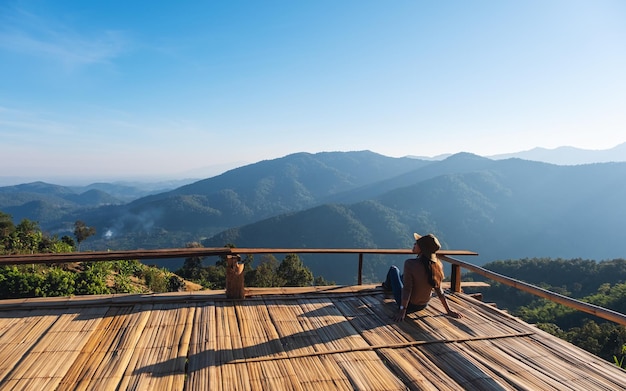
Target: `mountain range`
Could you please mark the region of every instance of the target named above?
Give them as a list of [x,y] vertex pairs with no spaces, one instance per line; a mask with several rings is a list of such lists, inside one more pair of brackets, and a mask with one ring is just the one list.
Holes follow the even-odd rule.
[[[561,165],[573,165],[612,162],[621,162],[626,161],[626,142],[611,148],[599,150],[584,149],[567,146],[562,146],[550,149],[548,148],[537,147],[532,149],[510,153],[487,155],[485,157],[495,160],[499,160],[513,158],[517,158]],[[413,157],[424,160],[443,160],[453,154],[443,154],[434,157],[414,156]]]
[[[388,157],[367,151],[351,152],[298,153],[237,168],[211,178],[204,179],[165,191],[144,195],[129,201],[104,186],[94,186],[82,191],[41,182],[0,188],[0,211],[11,214],[15,219],[28,218],[39,222],[43,229],[54,234],[70,234],[74,221],[81,220],[97,229],[98,235],[84,242],[84,248],[105,249],[180,247],[191,241],[200,241],[205,247],[220,247],[229,243],[241,247],[327,248],[411,248],[413,232],[437,234],[444,248],[473,250],[481,255],[466,260],[479,264],[501,259],[515,259],[529,257],[578,258],[599,260],[624,257],[626,253],[626,234],[622,226],[626,220],[626,162],[560,165],[516,158],[496,159],[461,153],[439,160]],[[301,257],[314,273],[341,283],[353,283],[356,261],[343,255],[318,257],[307,255]],[[403,260],[382,256],[365,257],[365,278],[375,281],[381,278],[388,265]]]

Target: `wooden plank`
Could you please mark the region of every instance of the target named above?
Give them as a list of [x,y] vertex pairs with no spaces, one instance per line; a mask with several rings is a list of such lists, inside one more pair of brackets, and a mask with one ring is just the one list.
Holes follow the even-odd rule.
[[245,390],[249,389],[250,381],[248,372],[247,364],[227,364],[234,360],[244,359],[242,337],[238,325],[238,321],[235,301],[220,302],[216,307],[216,321],[219,325],[216,341],[216,364],[219,369],[218,382],[223,390]]
[[79,354],[82,347],[86,342],[92,330],[100,322],[104,309],[88,309],[81,314],[76,312],[56,313],[56,320],[40,333],[37,340],[23,357],[17,363],[8,376],[15,380],[15,387],[22,388],[27,384],[40,389],[55,389],[69,369],[72,363]]
[[0,255],[0,265],[7,264],[59,263],[92,261],[130,260],[139,259],[185,258],[199,256],[229,255],[232,251],[228,248],[178,248],[175,249],[135,250],[82,252],[60,253],[17,254],[13,255]]
[[[0,255],[0,265],[45,263],[49,264],[73,262],[96,261],[127,260],[182,258],[212,256],[221,256],[243,254],[287,254],[291,253],[298,254],[302,253],[331,254],[401,254],[409,255],[413,252],[409,249],[357,249],[335,248],[331,249],[297,248],[234,248],[221,247],[217,248],[184,248],[140,250],[103,251],[83,252]],[[476,252],[465,250],[441,250],[436,253],[440,256],[463,255],[477,256]]]
[[346,319],[337,308],[331,298],[321,298],[317,299],[302,300],[301,305],[304,311],[303,315],[309,322],[315,331],[323,346],[317,345],[318,349],[331,350],[337,350],[352,347],[361,347],[368,346],[367,342],[363,338]]
[[431,364],[429,360],[416,349],[381,349],[379,353],[385,360],[390,369],[394,371],[403,382],[408,389],[419,390],[440,391],[458,391],[458,385],[441,369]]
[[12,378],[11,373],[37,342],[41,336],[48,330],[61,314],[61,311],[41,310],[43,311],[20,311],[15,313],[14,317],[3,319],[2,334],[0,340],[0,380],[7,381]]
[[199,391],[219,389],[219,381],[218,372],[216,364],[216,335],[218,325],[216,321],[215,307],[213,303],[207,303],[196,308],[192,336],[191,335],[188,368],[188,376],[186,389],[190,391]]
[[134,349],[149,317],[149,312],[139,307],[114,307],[109,309],[98,326],[91,334],[89,339],[70,369],[59,385],[61,389],[84,390],[95,388],[103,390],[116,390],[122,377],[127,368],[133,354]]
[[[292,301],[276,300],[271,303],[267,301],[267,307],[278,335],[287,354],[294,357],[304,354],[308,354],[326,350],[324,343],[314,324],[309,319],[317,314],[308,311],[315,311],[315,306],[309,306],[306,300]],[[340,366],[334,360],[321,356],[297,358],[293,360],[285,361],[283,365],[289,365],[290,371],[289,377],[294,376],[298,383],[305,389],[325,390],[340,389],[349,390],[353,389]]]
[[464,353],[469,355],[476,361],[489,368],[495,377],[508,384],[513,388],[518,389],[529,389],[552,390],[557,391],[563,389],[563,384],[552,377],[547,375],[543,370],[535,370],[527,364],[535,359],[527,360],[520,356],[524,356],[528,357],[533,356],[536,358],[547,352],[540,350],[534,351],[528,343],[529,338],[519,338],[508,341],[474,341],[465,343]]
[[352,325],[362,336],[367,341],[368,345],[378,345],[402,343],[408,341],[399,334],[393,326],[393,322],[387,317],[382,318],[373,310],[373,306],[379,305],[380,301],[372,301],[366,300],[362,297],[343,297],[333,300],[335,305]]
[[[314,300],[303,300],[301,304],[304,312],[303,316],[308,317],[322,343],[319,347],[321,351],[346,349],[365,348],[369,346],[367,342],[342,313],[334,301],[329,299],[318,299]],[[343,353],[329,355],[328,359],[334,360],[354,389],[384,389],[389,390],[404,389],[404,387],[382,362],[375,352],[369,351],[360,351],[352,353]],[[376,372],[376,377],[368,375]]]
[[137,389],[182,389],[185,378],[185,367],[194,310],[195,306],[180,306],[173,304],[153,305],[150,317],[141,334],[128,366],[120,383],[120,389],[132,388]]
[[[111,305],[118,296],[102,300],[109,305],[78,307],[0,311],[0,367],[5,373],[0,379],[0,389],[112,389],[223,390],[282,389],[348,390],[355,389],[547,389],[597,390],[626,388],[626,375],[623,370],[550,335],[507,314],[461,294],[447,295],[451,305],[466,315],[461,321],[443,315],[440,301],[434,298],[427,309],[409,315],[405,322],[395,322],[390,318],[396,311],[393,301],[379,290],[341,287],[341,292],[310,290],[293,296],[288,288],[242,301],[225,300],[223,295],[205,295],[205,303],[182,295],[140,297],[135,300],[120,300]],[[127,304],[144,300],[145,305]],[[46,306],[54,301],[45,299]]]
[[490,370],[474,360],[470,356],[463,354],[463,350],[458,347],[445,344],[434,344],[419,346],[419,351],[425,355],[430,362],[430,365],[438,367],[446,373],[461,389],[468,390],[498,390],[507,389],[506,385],[497,378]]
[[289,361],[295,373],[297,380],[302,388],[308,390],[341,390],[350,391],[354,389],[335,361],[327,357],[301,357]]
[[453,264],[451,270],[451,276],[450,287],[452,290],[452,292],[460,292],[461,290],[461,268],[459,265]]
[[[267,305],[263,305],[251,303],[243,303],[237,306],[244,353],[246,361],[250,359],[287,357],[277,330],[267,309]],[[292,365],[285,361],[265,361],[258,363],[249,363],[248,367],[252,389],[261,389],[302,390],[300,382]]]
[[354,389],[361,390],[405,390],[406,386],[390,369],[374,351],[362,351],[361,352],[334,354],[329,357],[335,360],[344,372]]

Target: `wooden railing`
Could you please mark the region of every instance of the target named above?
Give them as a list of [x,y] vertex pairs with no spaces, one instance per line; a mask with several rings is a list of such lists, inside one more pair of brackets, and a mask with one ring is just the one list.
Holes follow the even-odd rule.
[[[21,255],[6,255],[0,256],[0,264],[50,264],[74,262],[108,261],[112,260],[186,258],[196,257],[259,254],[358,254],[359,258],[357,274],[358,284],[362,284],[363,254],[399,254],[412,255],[411,250],[401,249],[336,249],[302,248],[235,248],[221,247],[219,248],[187,248],[144,250],[111,251],[89,252],[31,254]],[[464,250],[441,250],[437,254],[441,256],[462,255],[479,255],[475,252]]]
[[[324,249],[302,248],[222,248],[191,248],[142,250],[64,253],[49,254],[7,255],[0,256],[0,265],[17,264],[32,264],[36,263],[53,264],[71,262],[108,261],[113,260],[185,258],[211,256],[221,256],[228,257],[252,254],[358,254],[357,284],[362,285],[362,278],[363,258],[365,254],[412,255],[411,250],[401,249]],[[622,325],[626,325],[626,315],[604,308],[567,297],[538,287],[488,270],[467,262],[452,257],[452,256],[479,255],[475,252],[464,250],[442,250],[436,253],[441,260],[448,262],[452,265],[451,280],[451,292],[461,292],[462,268],[466,269],[495,281],[508,285],[523,291]]]
[[520,290],[549,300],[586,313],[626,326],[626,315],[618,312],[588,303],[583,302],[533,285],[528,283],[505,276],[466,262],[444,255],[443,254],[440,258],[452,264],[451,283],[451,290],[459,293],[461,284],[461,268],[464,268],[495,281],[508,285]]

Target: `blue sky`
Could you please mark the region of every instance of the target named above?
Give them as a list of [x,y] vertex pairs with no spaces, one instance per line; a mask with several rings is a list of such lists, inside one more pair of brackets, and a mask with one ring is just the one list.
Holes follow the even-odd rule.
[[182,178],[204,167],[204,173],[299,152],[371,150],[389,156],[428,156],[465,151],[485,156],[544,147],[571,146],[588,149],[607,149],[626,141],[626,2],[621,0],[429,1],[97,1],[4,1],[0,5],[0,175],[41,180],[60,178],[121,179],[143,177]]

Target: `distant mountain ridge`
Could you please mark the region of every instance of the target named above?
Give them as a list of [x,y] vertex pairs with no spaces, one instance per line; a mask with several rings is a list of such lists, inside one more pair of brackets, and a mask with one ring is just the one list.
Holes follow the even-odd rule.
[[[223,246],[228,243],[241,247],[285,247],[410,248],[412,232],[433,232],[439,236],[445,248],[467,249],[479,252],[481,257],[471,259],[480,264],[494,260],[528,257],[550,257],[602,259],[622,257],[626,254],[626,235],[622,227],[626,217],[626,162],[573,165],[559,165],[514,158],[496,160],[462,152],[440,161],[388,157],[368,151],[349,152],[298,153],[237,168],[217,176],[121,203],[106,202],[108,193],[93,188],[80,194],[61,186],[38,183],[0,189],[0,211],[40,221],[43,228],[53,233],[71,234],[72,223],[79,219],[97,228],[98,235],[85,242],[85,248],[104,249],[182,247],[189,241],[201,241],[206,247]],[[343,283],[355,274],[343,257],[305,258],[315,274]],[[367,278],[378,279],[391,261],[386,257],[372,257],[365,264]]]
[[39,181],[15,185],[0,187],[0,211],[11,214],[15,220],[19,221],[24,218],[40,222],[44,225],[53,220],[59,219],[63,215],[84,209],[89,209],[107,205],[120,205],[138,198],[167,190],[176,186],[188,183],[188,180],[167,182],[135,184],[131,183],[95,183],[85,186],[63,186]]
[[590,150],[564,146],[552,149],[540,148],[534,148],[530,150],[507,154],[502,154],[489,156],[489,158],[498,160],[512,158],[514,157],[523,159],[550,163],[560,165],[572,165],[613,162],[622,162],[626,161],[626,142],[609,149],[603,150]]
[[[459,154],[428,166],[429,171],[444,171],[441,166],[456,164],[460,172],[450,172],[424,179],[407,186],[402,186],[370,199],[348,204],[329,204],[305,211],[279,216],[241,227],[230,229],[203,242],[205,246],[217,246],[224,243],[235,243],[244,247],[297,247],[411,248],[411,232],[433,232],[439,236],[445,248],[467,249],[479,252],[481,257],[469,259],[480,264],[491,260],[538,257],[604,259],[624,257],[626,253],[626,235],[621,227],[626,218],[626,210],[623,203],[626,198],[626,163],[606,163],[576,166],[562,166],[516,159],[496,161],[468,154]],[[323,274],[328,278],[346,281],[344,271],[336,271],[320,261],[307,257],[314,272]],[[372,279],[382,275],[388,263],[380,257],[372,257],[365,269]],[[342,264],[341,256],[336,256],[331,264]]]
[[170,191],[141,198],[122,206],[107,208],[107,213],[102,215],[98,209],[86,214],[84,218],[116,234],[120,232],[139,231],[147,227],[162,227],[168,231],[181,230],[202,236],[209,236],[231,227],[247,224],[264,218],[297,211],[321,204],[323,199],[376,182],[394,175],[408,172],[428,163],[408,158],[391,158],[368,151],[358,152],[298,153],[241,167],[217,176],[192,183]]
[[[524,151],[484,156],[494,160],[500,160],[512,158],[517,158],[560,165],[571,165],[614,162],[626,162],[626,141],[612,148],[601,150],[593,150],[577,148],[569,146],[562,146],[551,149],[539,147]],[[454,154],[443,154],[432,157],[416,156],[409,156],[418,159],[430,161],[442,161]]]

